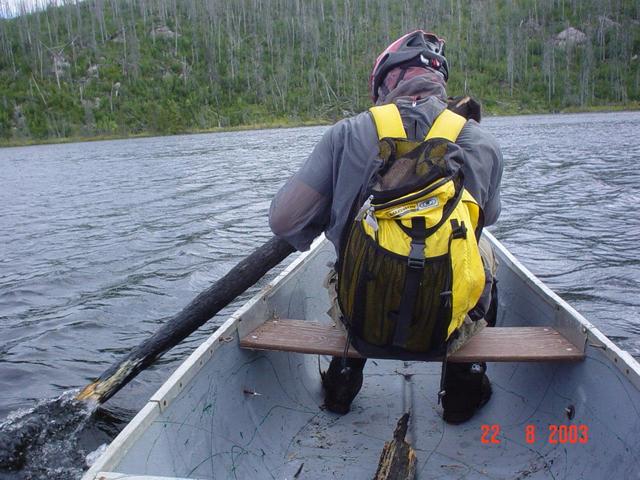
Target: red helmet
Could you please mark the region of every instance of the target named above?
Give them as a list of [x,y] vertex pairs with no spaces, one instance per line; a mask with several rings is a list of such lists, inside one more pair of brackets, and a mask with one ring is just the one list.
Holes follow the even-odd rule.
[[434,34],[425,32],[421,30],[416,30],[401,37],[385,49],[377,58],[369,80],[369,88],[372,100],[375,104],[378,99],[378,89],[383,83],[387,74],[392,70],[399,67],[429,67],[442,73],[446,82],[448,78],[448,65],[445,56],[445,41]]

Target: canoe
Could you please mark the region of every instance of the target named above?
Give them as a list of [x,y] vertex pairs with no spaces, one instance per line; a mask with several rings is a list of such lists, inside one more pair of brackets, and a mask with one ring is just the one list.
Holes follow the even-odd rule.
[[407,439],[417,454],[417,479],[561,479],[640,478],[640,365],[521,265],[494,237],[486,233],[498,257],[498,327],[550,330],[577,350],[579,359],[548,358],[489,363],[488,372],[494,390],[491,400],[469,422],[459,425],[444,424],[437,400],[441,363],[369,359],[365,371],[364,385],[348,414],[341,416],[324,411],[319,369],[326,368],[330,356],[305,353],[241,348],[240,343],[269,320],[292,319],[328,324],[329,299],[321,283],[334,256],[333,248],[325,239],[317,239],[309,252],[301,254],[272,282],[238,310],[205,341],[179,367],[85,473],[83,480],[134,479],[368,479],[373,478],[385,442],[391,439],[398,419],[406,412],[411,413]]

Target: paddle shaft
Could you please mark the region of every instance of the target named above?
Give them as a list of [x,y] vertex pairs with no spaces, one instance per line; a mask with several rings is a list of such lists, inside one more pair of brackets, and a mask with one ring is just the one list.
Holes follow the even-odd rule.
[[272,237],[268,242],[259,247],[206,290],[200,294],[180,312],[164,324],[159,330],[136,347],[124,358],[111,366],[96,380],[85,387],[76,397],[80,400],[93,400],[102,403],[110,398],[140,372],[152,364],[167,351],[179,343],[206,322],[238,296],[252,286],[270,270],[295,250],[288,243],[277,237]]

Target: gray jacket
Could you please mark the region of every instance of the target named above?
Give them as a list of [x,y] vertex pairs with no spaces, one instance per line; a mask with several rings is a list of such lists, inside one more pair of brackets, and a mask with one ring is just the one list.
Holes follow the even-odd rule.
[[[369,113],[365,112],[341,121],[328,129],[300,170],[289,179],[276,195],[271,204],[269,219],[272,231],[300,251],[307,250],[314,238],[323,232],[338,250],[342,233],[347,223],[351,208],[362,186],[380,164],[378,157],[378,140],[375,125]],[[464,184],[483,209],[485,225],[495,224],[500,212],[500,184],[503,167],[503,158],[496,140],[476,122],[470,119],[462,130],[456,142],[464,152]],[[412,140],[422,140],[436,118],[447,105],[436,97],[430,97],[415,103],[405,98],[396,99],[396,103],[400,111],[408,138]]]

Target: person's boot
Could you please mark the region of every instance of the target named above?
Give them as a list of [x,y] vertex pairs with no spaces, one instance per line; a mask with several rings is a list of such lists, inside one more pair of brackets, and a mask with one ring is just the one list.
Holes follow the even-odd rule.
[[362,386],[363,382],[363,370],[366,359],[347,359],[345,367],[343,357],[333,357],[331,362],[327,371],[321,373],[322,384],[325,394],[325,401],[324,405],[326,409],[334,413],[345,414],[349,412],[352,401],[356,397]]
[[486,373],[486,363],[447,363],[444,384],[444,394],[442,398],[443,410],[443,418],[447,423],[458,424],[465,422],[472,418],[476,412],[489,401],[492,393],[491,385]]

